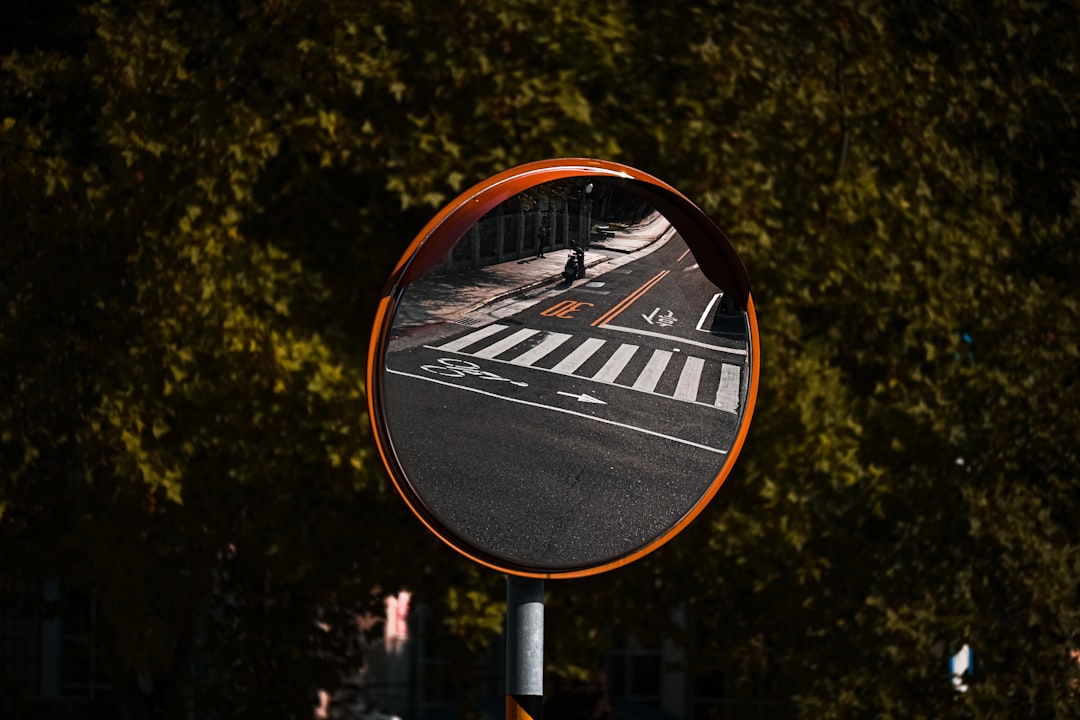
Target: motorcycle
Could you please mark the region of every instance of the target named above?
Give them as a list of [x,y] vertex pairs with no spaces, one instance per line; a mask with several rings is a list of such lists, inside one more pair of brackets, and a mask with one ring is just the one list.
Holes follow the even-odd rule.
[[584,277],[585,273],[584,258],[584,250],[579,246],[574,243],[569,254],[562,274],[567,282],[571,282],[575,279]]

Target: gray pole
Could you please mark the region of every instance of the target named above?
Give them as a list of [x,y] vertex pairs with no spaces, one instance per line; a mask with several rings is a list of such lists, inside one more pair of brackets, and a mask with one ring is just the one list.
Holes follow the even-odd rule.
[[506,656],[506,720],[541,720],[543,697],[544,585],[542,579],[507,576]]
[[589,183],[585,188],[585,207],[586,217],[584,229],[584,237],[580,247],[589,248],[591,240],[592,214],[592,200],[593,184]]

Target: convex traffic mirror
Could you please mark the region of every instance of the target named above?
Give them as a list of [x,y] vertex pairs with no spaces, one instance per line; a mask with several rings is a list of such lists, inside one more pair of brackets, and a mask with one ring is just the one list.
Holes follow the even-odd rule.
[[708,503],[729,473],[746,435],[756,396],[759,367],[757,328],[747,273],[723,233],[700,209],[668,184],[632,168],[606,161],[571,159],[526,164],[495,176],[465,192],[436,215],[409,247],[389,279],[376,319],[368,362],[369,404],[380,452],[396,486],[415,514],[441,539],[470,558],[510,574],[544,578],[586,576],[621,566],[654,550],[683,529]]

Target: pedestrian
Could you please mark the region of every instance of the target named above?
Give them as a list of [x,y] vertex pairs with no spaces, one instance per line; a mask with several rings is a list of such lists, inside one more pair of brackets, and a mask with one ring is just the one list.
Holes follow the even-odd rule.
[[547,244],[549,229],[546,223],[541,225],[538,235],[537,258],[545,258],[544,249]]

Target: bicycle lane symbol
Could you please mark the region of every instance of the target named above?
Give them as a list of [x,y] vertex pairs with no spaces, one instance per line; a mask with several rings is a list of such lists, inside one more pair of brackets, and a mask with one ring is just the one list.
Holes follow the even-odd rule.
[[467,376],[473,376],[481,379],[502,382],[506,382],[519,387],[528,387],[528,383],[509,379],[486,370],[482,370],[478,364],[458,358],[441,358],[436,361],[440,364],[421,365],[421,369],[425,371],[441,377],[452,378],[463,378]]

